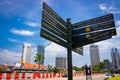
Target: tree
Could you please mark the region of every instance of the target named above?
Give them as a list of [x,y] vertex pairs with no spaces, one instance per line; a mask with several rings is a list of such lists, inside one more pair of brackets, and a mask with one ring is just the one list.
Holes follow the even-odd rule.
[[81,67],[80,70],[81,71],[85,71],[85,65]]
[[92,70],[95,71],[99,72],[103,72],[104,68],[104,62],[100,62],[99,64],[92,66]]
[[52,66],[50,65],[48,65],[48,72],[52,72]]
[[40,69],[40,62],[43,62],[45,58],[44,58],[43,54],[39,53],[37,53],[35,57],[34,55],[35,60],[33,61],[37,62],[38,60],[39,66],[39,71]]
[[100,69],[103,70],[104,68],[104,62],[101,62],[98,64]]
[[80,68],[76,66],[73,66],[73,69],[76,71],[80,71]]
[[99,65],[94,65],[92,68],[92,70],[96,72],[100,72],[100,70]]
[[58,73],[59,71],[60,70],[56,67],[54,67],[53,70],[54,73]]

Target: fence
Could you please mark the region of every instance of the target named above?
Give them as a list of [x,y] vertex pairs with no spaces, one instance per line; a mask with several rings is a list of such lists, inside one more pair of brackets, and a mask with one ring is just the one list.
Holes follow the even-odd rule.
[[[15,73],[16,72],[12,73],[0,73],[0,80],[34,80],[38,79],[51,78],[59,78],[63,76],[63,73],[17,73],[19,72]],[[83,74],[76,73],[72,75],[75,77],[76,76],[84,76],[84,74]]]

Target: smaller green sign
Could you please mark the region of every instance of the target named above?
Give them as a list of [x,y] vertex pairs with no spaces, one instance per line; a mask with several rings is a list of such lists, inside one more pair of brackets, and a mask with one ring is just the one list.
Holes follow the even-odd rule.
[[68,47],[67,44],[68,43],[64,41],[54,35],[47,31],[43,29],[41,29],[41,35],[40,33],[41,37],[42,37],[56,43],[66,48]]
[[81,55],[83,55],[83,47],[78,47],[71,50]]

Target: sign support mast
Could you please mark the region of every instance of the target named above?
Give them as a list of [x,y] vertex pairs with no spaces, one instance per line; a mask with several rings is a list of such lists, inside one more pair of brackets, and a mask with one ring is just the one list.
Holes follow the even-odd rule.
[[72,73],[72,32],[71,19],[69,18],[67,18],[67,22],[68,36],[68,44],[69,46],[67,48],[67,59],[68,73],[68,80],[73,80]]

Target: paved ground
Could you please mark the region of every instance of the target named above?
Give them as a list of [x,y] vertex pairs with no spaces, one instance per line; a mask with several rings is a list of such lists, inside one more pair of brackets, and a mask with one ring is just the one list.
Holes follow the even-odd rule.
[[[92,80],[104,80],[104,75],[95,75],[97,76],[92,76]],[[49,78],[47,79],[39,79],[42,80],[69,80],[66,78]],[[74,77],[73,80],[86,80],[86,77],[84,76],[80,76],[78,77]]]

